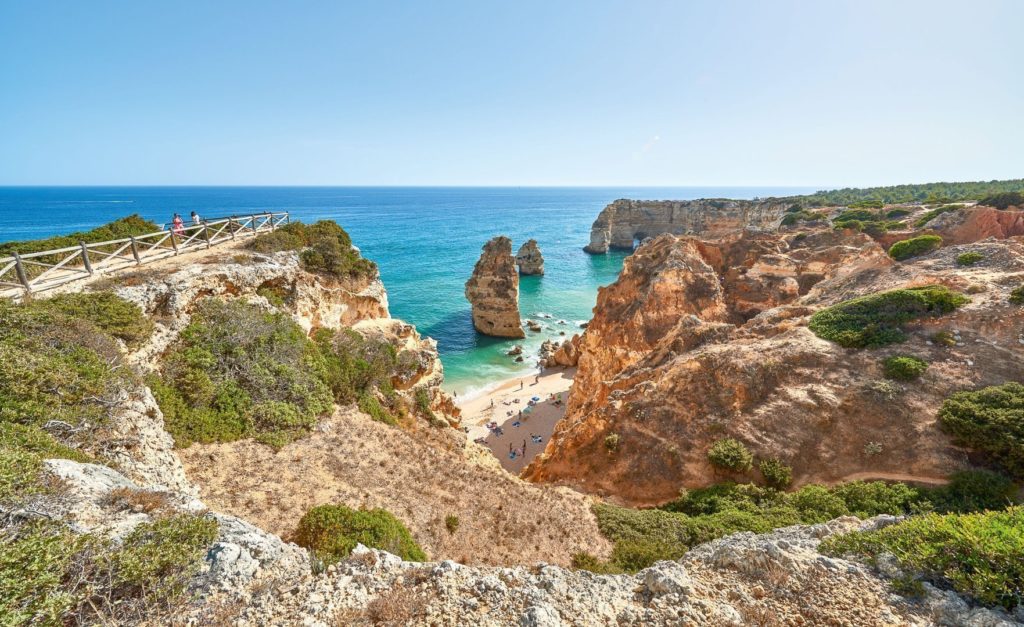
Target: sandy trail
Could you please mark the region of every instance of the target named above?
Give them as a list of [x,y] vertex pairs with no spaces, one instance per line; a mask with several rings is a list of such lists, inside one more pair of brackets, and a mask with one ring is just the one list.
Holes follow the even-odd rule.
[[[566,399],[575,373],[575,368],[553,370],[539,375],[534,374],[504,381],[494,390],[469,400],[459,399],[463,422],[469,425],[469,439],[485,438],[485,445],[509,472],[518,475],[536,455],[543,451],[558,421],[564,416]],[[486,424],[493,421],[497,423],[503,434],[499,436],[487,429]],[[516,454],[514,459],[510,458],[509,448],[523,449],[525,440],[525,455]],[[553,394],[562,398],[562,403],[557,404],[549,398]],[[528,402],[535,397],[541,400],[531,407]],[[538,436],[541,441],[534,441],[533,436]],[[524,411],[520,419],[519,411]]]

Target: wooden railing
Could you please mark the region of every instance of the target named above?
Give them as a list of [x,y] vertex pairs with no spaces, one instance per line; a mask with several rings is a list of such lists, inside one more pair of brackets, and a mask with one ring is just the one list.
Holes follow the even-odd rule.
[[16,298],[28,293],[42,292],[67,283],[140,265],[196,249],[207,249],[219,244],[273,230],[291,220],[288,212],[269,212],[244,216],[234,216],[206,221],[199,225],[185,226],[177,230],[173,228],[143,235],[96,243],[81,243],[77,246],[23,254],[14,253],[11,257],[0,258],[0,296]]

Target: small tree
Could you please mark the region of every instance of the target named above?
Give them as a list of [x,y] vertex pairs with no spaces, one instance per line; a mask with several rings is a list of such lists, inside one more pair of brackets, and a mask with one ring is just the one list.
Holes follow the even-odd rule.
[[713,465],[733,471],[744,472],[752,469],[753,456],[746,446],[732,438],[723,438],[713,444],[708,453],[708,459]]

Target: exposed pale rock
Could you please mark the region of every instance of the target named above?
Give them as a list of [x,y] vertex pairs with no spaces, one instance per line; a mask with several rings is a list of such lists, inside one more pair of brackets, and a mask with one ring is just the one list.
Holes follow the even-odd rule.
[[692,234],[712,238],[735,233],[744,229],[769,230],[779,226],[788,204],[774,199],[755,201],[720,199],[704,199],[685,201],[643,201],[619,199],[605,207],[592,225],[590,243],[583,249],[588,253],[600,254],[612,249],[633,250],[636,242],[663,234],[684,235]]
[[482,334],[498,337],[520,338],[525,337],[521,322],[519,310],[519,278],[511,252],[512,248],[511,240],[504,236],[498,236],[487,242],[470,278],[465,285],[465,296],[471,305],[473,325]]
[[544,259],[536,240],[530,239],[521,246],[516,255],[516,263],[518,266],[520,274],[525,275],[544,275]]

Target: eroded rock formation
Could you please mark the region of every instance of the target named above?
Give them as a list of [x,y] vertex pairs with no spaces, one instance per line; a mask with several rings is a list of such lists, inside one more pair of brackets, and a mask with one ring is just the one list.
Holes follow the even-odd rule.
[[470,278],[465,285],[465,296],[472,306],[472,318],[474,326],[480,333],[497,337],[520,338],[525,337],[519,311],[519,276],[516,270],[515,260],[512,255],[512,243],[508,237],[498,236],[487,242]]
[[[795,484],[869,477],[937,481],[967,464],[967,456],[936,427],[936,413],[944,398],[959,390],[1024,378],[1024,349],[1018,337],[1024,309],[1008,305],[1008,294],[1024,270],[1024,246],[1014,241],[990,241],[945,248],[924,258],[896,264],[866,235],[825,230],[800,237],[749,233],[713,242],[665,235],[648,242],[627,259],[618,281],[600,291],[594,316],[580,343],[579,366],[566,411],[545,451],[525,472],[531,480],[564,482],[590,492],[613,495],[635,504],[653,504],[673,498],[682,487],[701,487],[727,478],[708,463],[707,450],[716,439],[731,436],[742,441],[760,458],[778,457],[793,466]],[[884,290],[938,283],[973,292],[972,302],[949,316],[915,323],[909,341],[883,349],[849,350],[815,336],[807,327],[808,316],[823,306]],[[920,382],[900,384],[883,379],[882,360],[894,354],[912,354],[932,364]],[[984,267],[959,268],[955,257],[968,249],[984,254]],[[951,349],[929,341],[940,330],[958,330],[963,340]],[[619,449],[610,456],[602,442],[610,433],[618,435]]]
[[535,239],[530,239],[521,246],[516,256],[516,263],[518,266],[520,274],[525,275],[544,275],[544,261],[542,253]]
[[768,230],[778,228],[788,204],[774,199],[755,201],[720,199],[704,199],[685,201],[644,201],[619,199],[605,207],[592,225],[589,244],[583,249],[588,253],[600,254],[612,249],[632,250],[637,242],[663,234],[684,235],[691,234],[709,238],[732,234],[744,229]]

